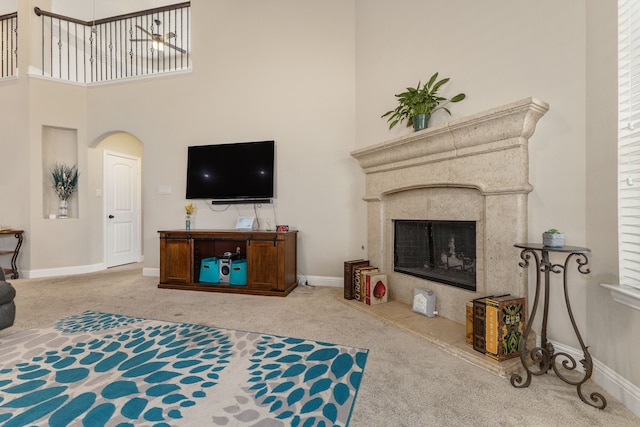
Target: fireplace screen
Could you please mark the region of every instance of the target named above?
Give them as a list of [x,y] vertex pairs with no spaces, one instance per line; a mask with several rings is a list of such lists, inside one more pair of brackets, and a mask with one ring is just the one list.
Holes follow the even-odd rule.
[[419,220],[394,220],[394,271],[466,289],[476,291],[476,223],[472,221],[441,221]]

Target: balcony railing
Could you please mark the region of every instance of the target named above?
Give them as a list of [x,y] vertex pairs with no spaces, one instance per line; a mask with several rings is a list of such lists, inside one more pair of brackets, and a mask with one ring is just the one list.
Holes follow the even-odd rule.
[[0,15],[0,78],[16,76],[18,64],[18,44],[17,21],[17,12],[4,15]]
[[34,11],[41,19],[42,46],[41,65],[41,75],[52,78],[84,83],[92,83],[190,69],[190,2],[176,4],[93,21],[84,21],[44,11],[36,7]]

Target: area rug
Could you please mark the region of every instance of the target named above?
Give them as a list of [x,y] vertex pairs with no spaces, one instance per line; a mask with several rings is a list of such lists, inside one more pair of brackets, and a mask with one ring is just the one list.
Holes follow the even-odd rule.
[[25,331],[0,339],[0,425],[7,426],[185,426],[348,426],[368,355],[368,350],[310,340],[181,323],[175,323],[100,312],[87,311],[61,320],[49,327]]

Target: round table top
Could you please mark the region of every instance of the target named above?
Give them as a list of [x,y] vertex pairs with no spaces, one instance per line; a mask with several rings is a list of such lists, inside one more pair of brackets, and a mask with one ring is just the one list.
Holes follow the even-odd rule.
[[584,247],[570,246],[554,247],[548,246],[538,243],[519,243],[514,245],[515,247],[523,249],[539,250],[544,251],[553,252],[576,253],[588,253],[592,251],[588,248]]

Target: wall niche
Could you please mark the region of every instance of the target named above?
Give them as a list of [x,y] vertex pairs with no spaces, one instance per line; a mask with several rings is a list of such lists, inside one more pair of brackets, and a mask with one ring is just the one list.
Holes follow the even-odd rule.
[[[43,126],[42,133],[42,138],[43,202],[43,215],[45,219],[62,219],[60,207],[60,199],[54,189],[54,182],[52,174],[53,167],[57,164],[61,164],[70,167],[78,164],[78,152],[77,129],[71,129],[48,126]],[[79,196],[77,184],[71,196],[67,199],[67,218],[74,219],[79,218]]]

